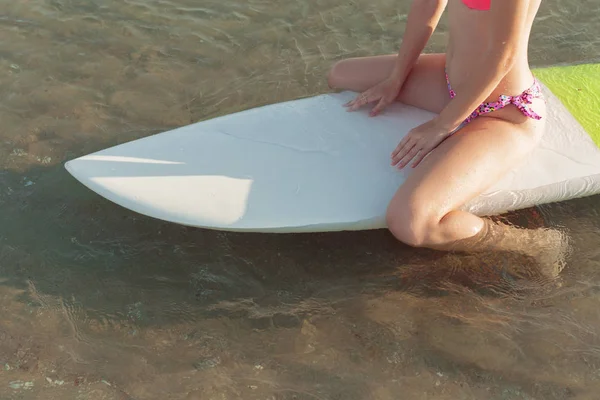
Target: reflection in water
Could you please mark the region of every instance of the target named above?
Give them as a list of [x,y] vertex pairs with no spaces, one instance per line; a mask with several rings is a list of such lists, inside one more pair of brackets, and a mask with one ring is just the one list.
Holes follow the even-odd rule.
[[[327,92],[324,76],[331,62],[342,57],[395,52],[406,18],[409,1],[312,2],[151,0],[105,1],[33,0],[0,5],[0,96],[0,399],[398,399],[483,399],[589,399],[600,390],[597,373],[600,362],[599,201],[593,197],[540,208],[547,223],[567,230],[575,249],[559,280],[550,283],[526,277],[533,261],[511,254],[458,255],[411,249],[397,244],[385,231],[290,235],[236,234],[185,228],[136,215],[97,196],[72,179],[61,166],[64,161],[106,147],[182,125],[255,106]],[[600,1],[576,2],[544,1],[530,51],[534,66],[599,60]],[[444,47],[444,21],[427,50],[436,52]],[[515,214],[515,223],[531,225],[531,210]]]

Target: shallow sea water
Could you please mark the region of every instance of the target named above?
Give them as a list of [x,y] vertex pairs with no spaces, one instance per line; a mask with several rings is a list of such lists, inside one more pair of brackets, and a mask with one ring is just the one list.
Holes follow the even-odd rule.
[[[344,57],[395,52],[406,21],[409,0],[351,1],[193,0],[24,0],[0,4],[0,391],[0,399],[266,399],[383,399],[597,399],[600,388],[600,196],[539,207],[547,223],[567,230],[575,248],[558,283],[528,287],[489,274],[499,262],[508,265],[512,260],[442,254],[399,245],[384,231],[289,235],[237,234],[186,228],[140,216],[104,200],[75,181],[62,167],[66,160],[107,147],[186,124],[256,106],[328,92],[324,77],[332,62]],[[600,61],[600,0],[545,0],[534,28],[530,53],[531,65],[540,66]],[[443,20],[426,51],[443,51],[446,27]],[[514,219],[528,219],[529,210]]]

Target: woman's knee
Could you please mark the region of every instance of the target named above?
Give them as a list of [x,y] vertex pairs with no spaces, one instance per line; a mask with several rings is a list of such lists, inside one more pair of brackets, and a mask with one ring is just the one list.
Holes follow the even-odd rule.
[[387,228],[396,239],[412,247],[427,247],[430,243],[429,238],[440,222],[440,218],[428,212],[426,208],[420,205],[408,201],[398,204],[391,203],[387,210],[386,217]]
[[327,80],[329,88],[333,89],[337,89],[344,88],[344,80],[346,80],[348,60],[341,60],[333,64],[329,71],[327,76]]
[[396,63],[397,55],[381,55],[379,56],[351,57],[337,62],[331,67],[327,78],[330,88],[348,90],[359,92],[367,90],[380,82],[390,76]]

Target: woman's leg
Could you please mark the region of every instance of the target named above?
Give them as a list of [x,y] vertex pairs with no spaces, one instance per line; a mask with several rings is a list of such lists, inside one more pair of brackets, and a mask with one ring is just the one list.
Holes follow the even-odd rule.
[[[433,112],[438,113],[447,105],[450,100],[444,73],[446,58],[445,54],[422,54],[415,64],[403,85],[397,100],[403,103]],[[396,61],[397,55],[383,55],[377,56],[345,59],[334,64],[328,75],[329,86],[334,89],[347,90],[358,92],[363,92],[374,86],[390,76]]]
[[542,122],[530,121],[523,123],[528,127],[521,127],[515,124],[501,119],[480,116],[443,142],[426,157],[418,167],[414,169],[392,199],[387,214],[388,227],[398,239],[412,246],[442,248],[449,246],[459,247],[462,240],[473,238],[484,228],[484,220],[470,213],[457,210],[463,205],[495,183],[517,163],[527,156],[540,139],[543,127]]
[[415,247],[427,247],[440,250],[475,252],[484,251],[504,251],[524,254],[535,258],[548,276],[555,277],[563,267],[568,248],[567,240],[559,231],[548,229],[529,230],[495,223],[459,209],[464,204],[490,187],[514,166],[525,158],[539,141],[543,133],[544,123],[531,120],[524,122],[522,126],[494,117],[478,117],[442,143],[424,159],[422,163],[411,173],[390,202],[387,213],[388,228],[397,239]]

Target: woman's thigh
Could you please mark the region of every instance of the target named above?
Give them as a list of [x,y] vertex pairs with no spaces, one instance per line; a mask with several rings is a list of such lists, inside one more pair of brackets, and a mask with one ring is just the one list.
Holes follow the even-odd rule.
[[[445,54],[421,54],[404,83],[398,98],[400,102],[436,113],[440,113],[450,100],[444,71],[446,59]],[[390,76],[393,70],[397,57],[396,55],[383,55],[369,57],[350,58],[338,62],[331,68],[328,78],[329,86],[334,89],[348,90],[362,93]]]
[[431,223],[437,223],[448,213],[456,210],[487,189],[528,156],[541,138],[545,124],[541,121],[529,120],[519,125],[502,119],[491,117],[478,117],[443,142],[435,149],[408,175],[407,179],[394,196],[388,208],[388,218],[405,221],[407,228],[418,225],[422,227]]

